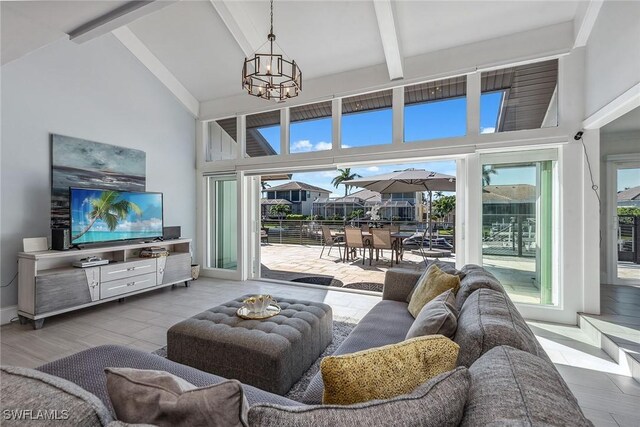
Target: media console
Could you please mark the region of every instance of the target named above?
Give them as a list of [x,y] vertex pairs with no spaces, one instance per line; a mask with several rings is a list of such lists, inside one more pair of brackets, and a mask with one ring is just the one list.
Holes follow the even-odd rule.
[[[154,258],[140,258],[140,251],[152,244],[140,243],[97,247],[75,251],[44,251],[18,254],[19,270],[18,295],[18,313],[21,324],[33,320],[34,329],[41,328],[45,318],[70,311],[122,298],[162,287],[183,283],[188,286],[188,281],[192,280],[191,273],[190,239],[177,239],[160,243],[171,255]],[[95,256],[111,261],[106,265],[83,268],[72,267],[73,263],[88,256]]]

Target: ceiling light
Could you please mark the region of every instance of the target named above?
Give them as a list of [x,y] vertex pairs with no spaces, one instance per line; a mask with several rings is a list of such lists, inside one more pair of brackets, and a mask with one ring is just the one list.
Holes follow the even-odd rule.
[[[268,41],[255,51],[251,58],[245,58],[242,73],[242,86],[250,95],[269,100],[283,101],[299,95],[302,88],[302,73],[296,62],[288,59],[279,45],[275,42],[276,38],[273,29],[273,0],[271,0],[270,31],[267,37]],[[268,53],[258,53],[268,42],[269,48]]]

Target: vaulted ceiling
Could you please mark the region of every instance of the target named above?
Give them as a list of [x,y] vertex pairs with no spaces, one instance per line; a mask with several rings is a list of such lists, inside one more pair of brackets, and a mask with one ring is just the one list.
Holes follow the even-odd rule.
[[[265,42],[269,26],[269,1],[204,0],[200,1],[165,1],[143,2],[105,1],[58,1],[2,2],[2,64],[7,63],[61,38],[72,36],[73,41],[83,42],[92,37],[99,37],[124,25],[198,102],[241,94],[240,74],[243,58]],[[401,77],[404,58],[575,20],[581,6],[579,1],[309,1],[275,0],[274,25],[278,43],[300,66],[307,80],[351,70],[386,64],[391,78]]]

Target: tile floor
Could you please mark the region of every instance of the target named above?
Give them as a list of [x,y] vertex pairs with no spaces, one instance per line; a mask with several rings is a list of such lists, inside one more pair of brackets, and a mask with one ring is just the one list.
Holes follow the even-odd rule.
[[[349,293],[321,288],[293,286],[253,281],[241,283],[200,278],[189,287],[167,288],[127,298],[124,303],[113,302],[47,319],[43,329],[35,331],[28,325],[11,324],[0,327],[0,363],[5,364],[34,367],[90,347],[105,344],[120,344],[146,351],[153,351],[166,344],[166,331],[171,325],[217,304],[247,293],[264,293],[326,302],[334,308],[334,318],[360,320],[381,298],[377,296]],[[640,383],[620,372],[620,368],[577,327],[537,322],[530,322],[531,327],[578,399],[587,416],[598,426],[639,426]]]

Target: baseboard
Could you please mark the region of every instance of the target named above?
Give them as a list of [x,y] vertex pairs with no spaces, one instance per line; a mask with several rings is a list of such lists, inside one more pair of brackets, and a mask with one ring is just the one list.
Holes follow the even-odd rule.
[[16,318],[18,316],[17,311],[18,311],[17,306],[18,305],[12,305],[14,306],[2,307],[0,309],[0,324],[4,325],[10,323],[12,319]]

